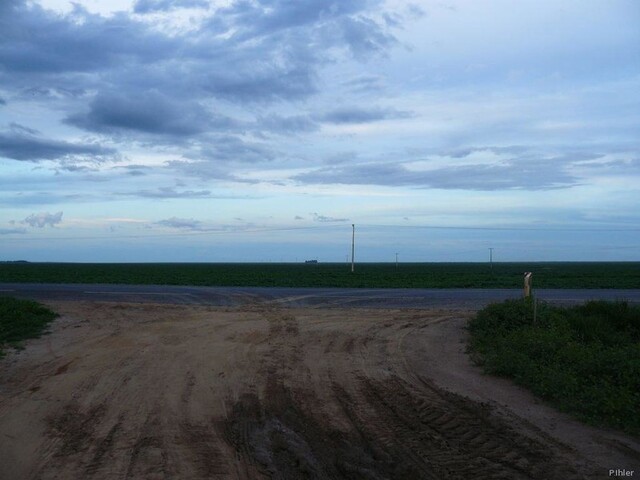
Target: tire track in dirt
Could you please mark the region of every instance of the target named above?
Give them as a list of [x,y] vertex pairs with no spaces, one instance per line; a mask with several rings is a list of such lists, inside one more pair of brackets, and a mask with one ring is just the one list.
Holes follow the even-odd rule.
[[103,466],[105,458],[113,447],[117,435],[122,427],[123,418],[121,415],[117,421],[109,430],[106,436],[96,441],[96,448],[92,458],[85,470],[85,476],[90,478],[98,474]]
[[[428,317],[422,312],[412,315],[406,313],[396,320],[403,321],[400,326],[388,328],[385,336],[388,340],[383,350],[377,354],[388,358],[393,374],[388,379],[372,381],[372,375],[360,379],[369,403],[375,406],[377,419],[396,419],[401,428],[397,428],[398,436],[402,443],[414,445],[417,450],[428,452],[429,461],[448,476],[460,474],[462,478],[499,478],[505,475],[509,478],[551,478],[558,473],[561,478],[581,478],[574,469],[565,467],[565,460],[556,456],[554,451],[531,439],[516,432],[504,421],[494,416],[488,406],[442,390],[410,369],[402,350],[402,343],[405,337],[415,334],[417,330],[449,320],[451,316],[433,315]],[[430,439],[429,443],[435,445],[437,449],[421,443],[411,432],[436,439]],[[368,356],[374,352],[361,350],[361,356]],[[441,451],[437,451],[442,445],[447,446]]]
[[360,337],[347,336],[339,340],[330,335],[324,351],[339,350],[352,360],[358,358],[347,388],[329,371],[332,400],[338,404],[347,423],[347,429],[334,428],[321,416],[322,408],[312,409],[311,392],[299,381],[293,383],[289,377],[293,372],[300,378],[303,369],[300,351],[304,348],[295,320],[290,314],[271,308],[263,313],[269,321],[272,348],[265,364],[267,383],[262,396],[246,394],[233,406],[225,427],[227,441],[238,451],[241,459],[257,466],[263,475],[276,479],[302,478],[431,479],[449,478],[458,479],[579,479],[583,477],[542,444],[519,434],[491,415],[487,407],[421,382],[409,383],[393,372],[378,380],[380,373],[371,362],[387,355],[399,339],[411,332],[419,321],[434,322],[446,321],[446,317],[417,318],[412,321],[377,323],[364,328]]
[[66,323],[63,337],[52,333],[53,359],[43,338],[32,357],[27,356],[0,375],[0,388],[8,392],[0,400],[0,463],[18,459],[10,475],[0,471],[0,479],[44,479],[64,478],[111,479],[300,479],[535,479],[546,480],[598,478],[566,452],[564,445],[550,438],[529,435],[521,420],[496,414],[494,407],[445,391],[428,379],[429,364],[418,371],[412,368],[423,355],[421,345],[410,342],[424,329],[448,323],[452,313],[440,310],[408,310],[292,309],[246,296],[242,307],[218,309],[208,307],[141,305],[67,305],[80,323],[86,310],[92,321],[79,330]]
[[318,457],[316,451],[320,446],[316,442],[308,443],[314,438],[307,433],[319,430],[313,420],[302,413],[297,404],[292,398],[291,390],[288,385],[293,375],[300,375],[302,369],[298,322],[294,316],[280,309],[275,305],[271,304],[260,307],[260,312],[268,322],[269,334],[268,340],[269,348],[268,354],[263,357],[260,370],[266,381],[262,398],[252,393],[244,393],[232,407],[231,412],[225,422],[225,439],[236,449],[240,463],[256,467],[264,476],[275,479],[316,478],[335,478]]
[[[183,348],[190,335],[175,323],[166,324],[163,320],[132,322],[131,311],[127,313],[118,305],[109,305],[94,313],[102,321],[94,331],[95,335],[83,341],[92,347],[84,352],[79,361],[65,352],[53,361],[46,360],[36,370],[44,386],[41,400],[46,402],[55,383],[54,378],[72,394],[61,392],[64,403],[49,413],[44,420],[44,437],[39,448],[38,465],[29,469],[28,478],[194,478],[229,478],[228,454],[224,440],[219,433],[220,418],[201,411],[202,400],[197,379],[203,378],[202,365],[197,361],[197,354]],[[177,379],[171,370],[177,371],[178,382],[167,385],[163,377]],[[156,313],[153,308],[146,306],[143,310]],[[183,375],[180,371],[183,366],[188,368]],[[4,446],[0,438],[0,456]],[[133,307],[133,313],[143,308]],[[206,339],[200,345],[206,349]],[[80,347],[74,343],[74,353]],[[13,397],[23,395],[19,390]],[[127,325],[135,333],[127,332]],[[16,389],[23,387],[18,382]],[[0,467],[0,478],[4,478]]]
[[[386,446],[388,451],[397,451],[397,455],[406,457],[418,464],[423,463],[440,478],[464,478],[489,479],[499,478],[522,479],[534,478],[545,479],[559,478],[572,479],[582,478],[576,471],[568,467],[543,445],[516,433],[496,419],[492,418],[489,409],[461,397],[435,388],[418,390],[397,377],[392,377],[386,382],[377,382],[364,379],[360,383],[365,397],[375,412],[374,416],[363,419],[362,423],[375,434],[378,429],[376,423],[382,423],[393,431],[393,443]],[[398,446],[402,446],[407,452],[399,451]]]
[[168,455],[167,449],[164,441],[164,437],[161,433],[162,427],[159,412],[151,412],[147,417],[128,455],[129,460],[124,477],[125,479],[148,478],[166,478],[167,471]]

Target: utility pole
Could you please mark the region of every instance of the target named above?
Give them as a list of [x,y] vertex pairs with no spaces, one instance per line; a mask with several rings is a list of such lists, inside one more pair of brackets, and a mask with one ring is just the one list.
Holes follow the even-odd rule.
[[395,255],[395,259],[396,269],[398,268],[398,254],[396,251]]
[[355,224],[352,224],[352,240],[351,259],[351,271],[353,274],[354,270],[354,262],[355,242]]
[[493,266],[493,262],[492,260],[493,254],[492,256],[493,252],[493,249],[495,248],[491,247],[489,248],[490,252],[490,267],[492,271]]

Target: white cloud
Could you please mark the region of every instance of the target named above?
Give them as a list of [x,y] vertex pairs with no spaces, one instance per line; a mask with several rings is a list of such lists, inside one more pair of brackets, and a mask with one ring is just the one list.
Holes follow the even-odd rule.
[[43,228],[46,226],[54,227],[58,224],[62,222],[63,211],[56,212],[58,213],[52,214],[47,212],[37,213],[32,214],[25,218],[21,223],[29,225],[35,228]]
[[[600,222],[609,214],[616,222],[636,225],[640,119],[639,14],[636,0],[558,2],[525,0],[514,9],[506,0],[425,2],[406,0],[213,1],[193,0],[77,0],[75,8],[69,0],[0,1],[0,116],[0,225],[24,217],[23,226],[42,228],[58,225],[54,213],[32,214],[35,210],[74,211],[55,235],[77,230],[89,238],[92,230],[106,231],[104,218],[155,218],[161,202],[165,224],[146,223],[151,230],[178,236],[228,230],[242,218],[247,224],[307,228],[298,212],[319,212],[302,216],[316,229],[339,227],[350,218],[377,223],[406,218],[449,225],[538,222]],[[530,201],[545,206],[543,215],[519,208]],[[197,218],[210,218],[212,210],[220,224],[198,223]],[[112,223],[134,235],[135,225]],[[45,236],[29,227],[27,237]]]

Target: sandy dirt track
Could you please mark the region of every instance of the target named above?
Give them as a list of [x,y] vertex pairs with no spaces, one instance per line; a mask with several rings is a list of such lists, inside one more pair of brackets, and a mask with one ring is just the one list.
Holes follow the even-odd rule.
[[472,312],[449,310],[285,309],[270,303],[250,302],[237,308],[84,302],[50,302],[50,306],[62,315],[52,326],[52,333],[29,343],[26,349],[0,360],[0,479],[413,479],[553,479],[608,478],[608,468],[640,469],[640,446],[635,440],[613,432],[585,427],[541,404],[509,382],[484,376],[464,356],[464,322]]

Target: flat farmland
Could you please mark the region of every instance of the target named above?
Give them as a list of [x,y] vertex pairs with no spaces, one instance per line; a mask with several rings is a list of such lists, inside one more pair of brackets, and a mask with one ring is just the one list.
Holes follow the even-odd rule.
[[577,479],[606,478],[609,468],[639,469],[640,447],[638,440],[618,432],[588,427],[536,401],[530,394],[506,380],[485,376],[465,355],[466,322],[475,312],[461,309],[284,308],[276,304],[247,298],[244,304],[231,307],[103,302],[46,302],[60,317],[51,324],[51,333],[27,343],[25,350],[10,352],[0,364],[0,479],[86,478],[91,479],[371,479]]
[[524,271],[534,272],[534,288],[601,288],[634,289],[640,288],[640,262],[598,263],[539,263],[494,263],[492,268],[486,263],[401,263],[397,266],[392,263],[365,263],[356,265],[356,270],[353,274],[347,264],[327,263],[310,264],[272,263],[253,264],[245,263],[225,264],[221,263],[157,264],[149,263],[133,264],[9,263],[0,263],[0,283],[82,283],[158,285],[290,287],[417,288],[521,288]]

